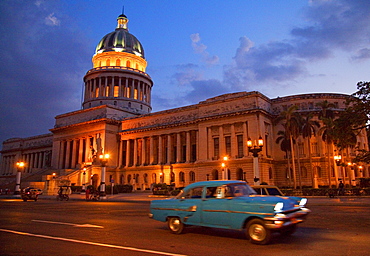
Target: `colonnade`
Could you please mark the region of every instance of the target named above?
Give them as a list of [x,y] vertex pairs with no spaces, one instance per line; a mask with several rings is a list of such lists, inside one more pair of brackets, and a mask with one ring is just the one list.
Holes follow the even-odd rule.
[[97,154],[97,148],[94,149],[94,145],[96,146],[96,137],[90,137],[86,138],[78,138],[70,140],[64,140],[59,142],[59,151],[60,151],[57,169],[73,169],[79,167],[76,165],[86,162],[92,162],[93,155]]
[[90,79],[85,81],[85,101],[88,101],[92,99],[107,97],[114,98],[121,98],[123,97],[137,100],[145,102],[150,105],[152,99],[150,98],[151,92],[151,85],[146,82],[142,80],[117,76],[108,76],[106,77],[98,77]]
[[51,150],[46,150],[48,151],[44,151],[25,153],[20,156],[16,154],[2,156],[2,162],[1,167],[2,175],[12,175],[16,173],[17,171],[16,162],[21,161],[25,162],[25,168],[24,166],[23,172],[30,173],[34,167],[36,169],[40,168],[44,168],[48,166],[50,166],[51,154]]
[[197,160],[198,131],[194,130],[190,131],[180,132],[162,135],[158,135],[146,137],[123,140],[121,141],[120,146],[121,157],[119,159],[119,166],[126,167],[162,164],[183,163],[189,163]]

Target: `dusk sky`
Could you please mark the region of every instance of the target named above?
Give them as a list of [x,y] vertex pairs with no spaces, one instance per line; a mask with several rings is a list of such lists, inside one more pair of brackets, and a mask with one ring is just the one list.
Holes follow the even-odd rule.
[[0,111],[0,143],[9,138],[34,136],[49,133],[55,122],[54,116],[81,109],[83,84],[83,76],[92,66],[91,59],[99,40],[116,28],[116,17],[124,11],[129,20],[128,29],[143,45],[148,66],[146,71],[153,78],[152,101],[153,112],[194,104],[205,99],[227,93],[243,91],[258,91],[270,98],[299,94],[321,92],[350,94],[356,91],[356,84],[360,81],[369,81],[370,55],[370,0],[234,0],[230,1],[212,0],[130,0],[0,0]]

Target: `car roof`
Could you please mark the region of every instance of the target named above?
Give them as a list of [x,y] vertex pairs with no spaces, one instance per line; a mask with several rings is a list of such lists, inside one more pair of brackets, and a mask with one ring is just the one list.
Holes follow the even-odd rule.
[[189,185],[185,188],[187,189],[195,187],[204,186],[220,186],[230,184],[240,183],[247,184],[246,182],[238,180],[214,180],[210,181],[206,181],[196,182]]

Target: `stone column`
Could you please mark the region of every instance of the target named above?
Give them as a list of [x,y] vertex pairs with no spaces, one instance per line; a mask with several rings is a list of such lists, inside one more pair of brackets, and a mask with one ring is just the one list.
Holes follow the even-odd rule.
[[176,139],[176,163],[180,163],[181,161],[181,134],[180,132],[176,134],[177,138]]
[[219,127],[219,140],[220,152],[220,156],[222,159],[225,155],[226,157],[225,141],[223,130],[223,126],[221,124]]
[[130,166],[130,158],[131,154],[130,147],[130,141],[129,139],[125,142],[127,142],[126,151],[126,167]]
[[137,161],[138,155],[138,140],[136,139],[134,139],[134,155],[133,155],[134,157],[133,162],[133,166],[135,166],[139,163]]
[[236,158],[237,154],[237,140],[235,132],[235,128],[234,124],[231,124],[231,154],[230,158]]
[[76,140],[72,140],[72,144],[71,157],[71,168],[75,168],[76,167],[75,162],[76,164],[76,157],[77,145],[76,141],[77,142]]
[[167,137],[167,164],[170,164],[171,163],[172,153],[172,138],[171,134],[168,134]]
[[191,142],[190,131],[187,131],[186,134],[186,163],[189,163],[190,162],[191,146]]
[[244,156],[248,156],[249,154],[247,143],[248,137],[247,126],[247,122],[243,122],[243,147],[244,145],[243,150]]
[[150,137],[150,142],[149,142],[150,144],[149,148],[150,150],[150,154],[149,152],[150,157],[149,164],[153,164],[154,160],[154,140],[153,136]]
[[142,161],[141,165],[145,165],[147,161],[146,156],[146,140],[144,136],[142,139]]
[[163,145],[162,137],[160,134],[158,137],[158,164],[162,164],[163,160],[163,147],[162,143]]

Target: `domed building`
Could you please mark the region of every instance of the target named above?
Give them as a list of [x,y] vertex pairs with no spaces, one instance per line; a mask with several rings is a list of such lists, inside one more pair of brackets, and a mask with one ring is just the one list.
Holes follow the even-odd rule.
[[[367,167],[362,170],[337,167],[334,163],[334,149],[329,149],[317,133],[308,139],[297,138],[296,161],[291,163],[290,157],[276,142],[283,127],[281,123],[275,125],[274,120],[278,114],[293,105],[297,106],[297,111],[303,114],[312,113],[314,120],[319,121],[319,103],[326,102],[333,106],[332,111],[337,117],[345,108],[345,101],[350,95],[331,93],[319,93],[296,95],[271,99],[256,91],[231,93],[210,98],[193,105],[152,113],[151,96],[153,82],[146,72],[147,63],[142,44],[128,29],[128,18],[123,14],[117,18],[117,28],[101,39],[92,58],[93,67],[84,76],[84,97],[82,109],[56,116],[54,128],[50,129],[51,133],[27,138],[15,138],[4,141],[1,153],[0,186],[5,187],[15,185],[15,177],[17,170],[22,173],[21,187],[29,185],[41,188],[48,194],[56,193],[55,188],[63,182],[83,188],[87,185],[99,186],[129,184],[137,190],[146,190],[156,183],[171,184],[176,187],[182,187],[194,182],[204,180],[230,179],[245,180],[251,184],[264,182],[273,185],[290,187],[303,186],[336,186],[341,179],[349,186],[356,178],[370,176]],[[366,130],[357,135],[358,149],[368,148]],[[342,160],[351,159],[355,152],[351,148]],[[16,168],[17,161],[25,161],[25,168]]]

